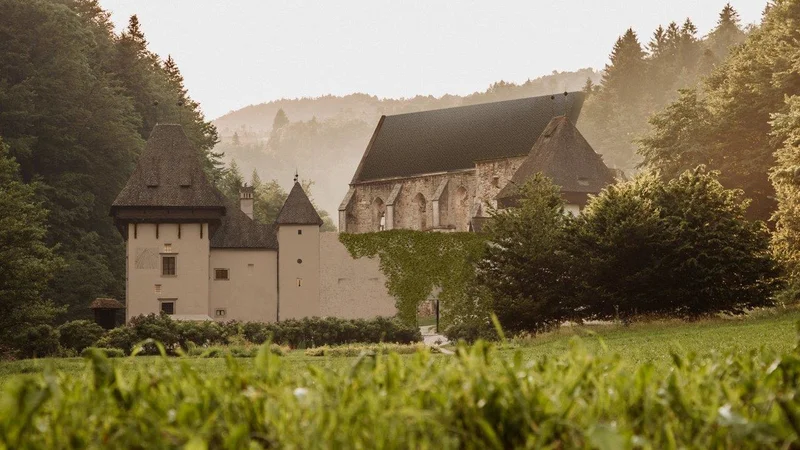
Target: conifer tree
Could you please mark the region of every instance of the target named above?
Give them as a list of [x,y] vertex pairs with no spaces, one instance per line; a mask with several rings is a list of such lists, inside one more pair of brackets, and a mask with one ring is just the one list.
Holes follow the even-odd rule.
[[710,49],[719,60],[725,59],[732,47],[743,42],[745,38],[745,34],[741,27],[739,15],[737,11],[728,3],[719,14],[719,18],[715,27],[709,34],[708,39],[708,44]]
[[281,107],[277,112],[274,118],[272,126],[272,130],[277,130],[283,127],[289,123],[289,117]]

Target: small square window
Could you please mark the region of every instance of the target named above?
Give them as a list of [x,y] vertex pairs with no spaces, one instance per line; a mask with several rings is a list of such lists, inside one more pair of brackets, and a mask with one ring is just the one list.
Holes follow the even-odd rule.
[[176,276],[176,256],[162,256],[162,276]]
[[225,317],[226,315],[226,309],[216,309],[215,312],[215,317]]
[[175,313],[175,302],[173,301],[161,301],[160,308],[161,312],[162,312],[169,315],[174,315]]
[[162,292],[162,285],[160,284],[155,284],[155,294],[161,294]]
[[302,235],[302,229],[298,229],[297,232],[298,235]]
[[229,280],[229,269],[218,268],[214,270],[215,276],[215,280]]
[[172,251],[172,247],[170,243],[165,243],[164,246],[163,253],[171,253]]

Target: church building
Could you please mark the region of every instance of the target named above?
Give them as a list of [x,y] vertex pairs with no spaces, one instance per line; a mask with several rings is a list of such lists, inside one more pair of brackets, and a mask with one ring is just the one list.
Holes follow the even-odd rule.
[[339,231],[357,233],[396,229],[443,231],[479,231],[488,216],[487,206],[502,207],[513,205],[515,185],[523,184],[533,173],[542,172],[560,186],[569,212],[577,213],[586,203],[589,194],[595,194],[614,181],[614,175],[575,127],[584,99],[583,92],[567,93],[381,117],[339,208]]
[[139,315],[164,312],[177,319],[196,320],[231,320],[272,322],[285,319],[315,316],[334,316],[346,318],[364,318],[395,315],[395,300],[388,294],[376,260],[353,259],[338,239],[338,233],[320,233],[322,221],[297,179],[273,225],[253,221],[253,188],[242,187],[239,205],[233,204],[207,179],[200,162],[200,156],[179,125],[159,124],[154,129],[131,177],[112,205],[111,214],[126,243],[126,320]]

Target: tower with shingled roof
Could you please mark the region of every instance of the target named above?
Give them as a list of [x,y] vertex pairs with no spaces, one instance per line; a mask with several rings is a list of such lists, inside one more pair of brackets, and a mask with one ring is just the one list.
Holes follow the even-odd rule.
[[279,320],[319,315],[320,307],[320,228],[323,222],[295,175],[294,184],[275,222],[279,247],[279,267],[278,282],[280,291]]

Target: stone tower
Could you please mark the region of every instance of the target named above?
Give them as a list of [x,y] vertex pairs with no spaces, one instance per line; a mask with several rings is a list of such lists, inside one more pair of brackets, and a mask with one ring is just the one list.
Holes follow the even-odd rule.
[[127,319],[137,315],[160,311],[179,316],[207,316],[209,309],[209,272],[210,240],[221,224],[226,211],[223,197],[209,182],[204,175],[197,150],[193,147],[180,125],[160,124],[155,126],[133,173],[112,205],[111,214],[126,243],[127,284],[126,289]]
[[279,299],[278,320],[316,316],[321,315],[320,302],[320,227],[323,222],[297,179],[276,219],[277,235],[279,250],[278,272]]

